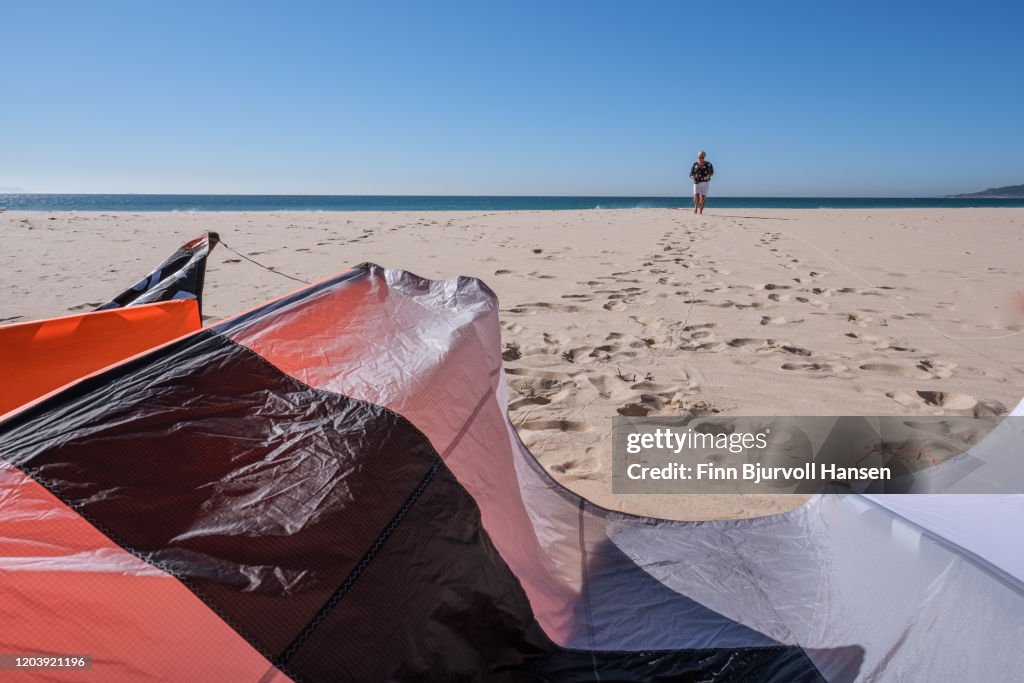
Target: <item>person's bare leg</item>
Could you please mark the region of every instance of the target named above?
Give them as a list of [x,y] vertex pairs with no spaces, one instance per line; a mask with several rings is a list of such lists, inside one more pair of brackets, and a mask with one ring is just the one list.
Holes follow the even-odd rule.
[[700,203],[699,199],[700,195],[696,194],[694,194],[694,213],[698,213],[698,208],[699,210]]
[[706,200],[706,195],[700,195],[700,199],[699,212],[701,214],[703,213],[704,207]]

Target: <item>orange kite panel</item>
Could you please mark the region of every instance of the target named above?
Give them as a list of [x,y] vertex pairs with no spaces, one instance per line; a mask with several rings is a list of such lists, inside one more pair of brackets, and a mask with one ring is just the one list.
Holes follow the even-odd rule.
[[163,302],[108,310],[58,318],[14,324],[0,327],[0,416],[69,383],[142,352],[199,329],[201,322],[197,301],[191,300],[174,300]]
[[0,463],[0,504],[5,512],[0,518],[0,652],[27,656],[92,655],[91,671],[68,669],[2,671],[1,680],[96,681],[240,681],[285,683],[291,681],[176,579],[122,549],[31,478],[10,465]]

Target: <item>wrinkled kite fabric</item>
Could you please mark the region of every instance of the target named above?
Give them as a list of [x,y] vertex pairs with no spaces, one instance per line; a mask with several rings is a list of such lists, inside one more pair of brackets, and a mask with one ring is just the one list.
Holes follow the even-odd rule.
[[[557,484],[525,448],[508,420],[496,296],[472,277],[437,282],[367,264],[111,367],[0,420],[0,619],[0,651],[93,652],[93,674],[108,680],[193,680],[203,680],[294,681],[682,681],[1011,680],[1024,666],[1024,566],[1012,549],[1024,518],[1023,496],[897,496],[819,495],[791,513],[756,519],[690,523],[631,516],[597,507]],[[967,524],[988,530],[969,550],[960,543]]]
[[175,299],[193,299],[197,301],[201,313],[201,299],[205,276],[207,256],[220,240],[217,232],[208,232],[203,235],[184,244],[143,279],[130,288],[95,309],[98,311]]

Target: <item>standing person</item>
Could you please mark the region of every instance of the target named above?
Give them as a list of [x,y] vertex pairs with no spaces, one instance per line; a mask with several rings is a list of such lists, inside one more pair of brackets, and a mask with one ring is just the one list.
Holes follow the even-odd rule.
[[691,168],[690,177],[694,184],[694,213],[702,213],[705,205],[710,180],[714,173],[714,169],[712,164],[706,160],[706,154],[703,150],[698,153],[698,161],[693,164]]

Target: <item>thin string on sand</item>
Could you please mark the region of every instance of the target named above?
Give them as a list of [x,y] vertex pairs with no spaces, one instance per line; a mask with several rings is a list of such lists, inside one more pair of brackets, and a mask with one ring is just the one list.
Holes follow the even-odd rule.
[[[941,331],[919,316],[917,312],[911,310],[905,306],[898,300],[890,295],[886,291],[875,285],[832,255],[805,239],[780,230],[792,238],[802,242],[806,244],[831,260],[859,280],[873,289],[877,290],[906,313],[920,322],[935,333],[952,341],[994,340],[1012,337],[1024,333],[1024,329],[1004,334],[988,336],[952,336]],[[975,351],[970,346],[962,345],[970,350]]]
[[272,273],[291,280],[306,284],[312,284],[311,282],[282,272],[271,266],[265,265],[239,252],[228,245],[222,239],[219,240],[219,244],[229,251],[242,258]]
[[[1020,374],[1024,374],[1024,370],[998,358],[989,355],[963,342],[968,341],[997,340],[1011,337],[1024,333],[1024,329],[1004,334],[988,336],[956,336],[950,335],[936,328],[883,289],[879,287],[835,257],[808,240],[781,229],[775,230],[810,247],[834,263],[872,289],[877,291],[910,317],[919,322],[935,334],[946,339],[971,352],[992,361],[1011,369]],[[733,226],[727,226],[731,232]]]
[[690,301],[688,309],[685,317],[683,321],[682,325],[684,329],[687,327],[696,302],[692,290],[686,289],[690,297]]

